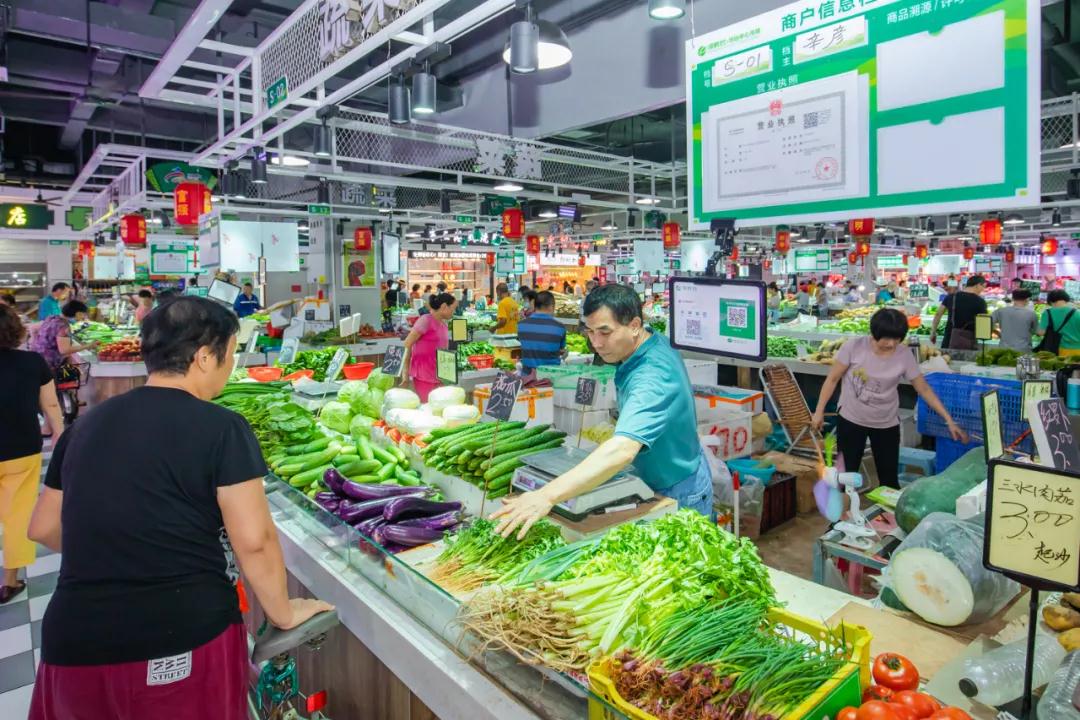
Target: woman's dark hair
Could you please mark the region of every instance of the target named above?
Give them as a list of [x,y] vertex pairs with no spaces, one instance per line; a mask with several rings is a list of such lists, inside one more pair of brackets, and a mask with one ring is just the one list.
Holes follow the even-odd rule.
[[17,303],[16,299],[14,294],[10,293],[2,293],[0,296],[0,301],[11,307],[15,307]]
[[887,308],[877,311],[872,317],[870,323],[870,334],[876,340],[888,338],[903,341],[908,333],[908,325],[907,316],[899,310]]
[[179,375],[186,375],[199,348],[208,346],[219,362],[225,362],[230,338],[239,331],[239,320],[230,310],[208,299],[192,296],[179,296],[166,305],[160,306],[147,315],[141,326],[141,352],[148,372]]
[[141,298],[153,298],[152,292],[146,289],[142,289],[138,291],[137,296]]
[[605,307],[609,309],[621,325],[629,325],[634,318],[643,319],[641,301],[635,289],[626,286],[617,284],[608,284],[596,288],[586,296],[583,306],[583,314],[587,317]]
[[446,305],[452,304],[456,301],[452,294],[446,292],[442,292],[431,296],[430,305],[433,310],[437,310]]
[[414,284],[411,289],[413,292],[419,291],[421,286],[418,284]]
[[432,286],[431,284],[427,284],[424,289],[425,294],[426,293],[432,290]]
[[1020,288],[1012,291],[1011,296],[1013,301],[1020,301],[1029,300],[1031,297],[1031,292],[1028,290]]
[[1047,303],[1052,304],[1061,301],[1068,302],[1072,301],[1069,295],[1066,291],[1060,289],[1056,289],[1049,292],[1047,296]]
[[74,318],[79,313],[87,313],[89,310],[86,304],[77,300],[71,300],[64,305],[61,311],[62,315],[67,318]]
[[0,349],[15,349],[22,343],[26,333],[26,329],[18,315],[12,307],[4,304],[0,304]]

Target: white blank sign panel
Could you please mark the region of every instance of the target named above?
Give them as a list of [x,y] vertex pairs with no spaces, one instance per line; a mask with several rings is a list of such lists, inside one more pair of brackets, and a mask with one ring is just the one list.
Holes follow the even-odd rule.
[[999,107],[949,116],[937,124],[927,121],[884,127],[878,130],[878,192],[882,195],[898,193],[1003,183],[1004,179],[1004,108]]
[[946,26],[938,34],[920,33],[883,43],[877,47],[877,99],[879,112],[998,88],[1004,86],[1005,11],[998,11]]

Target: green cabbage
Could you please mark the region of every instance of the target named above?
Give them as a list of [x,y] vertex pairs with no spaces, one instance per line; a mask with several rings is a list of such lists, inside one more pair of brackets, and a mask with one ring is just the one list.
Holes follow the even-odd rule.
[[323,424],[330,429],[347,435],[350,431],[350,424],[352,417],[352,411],[347,403],[336,401],[331,401],[324,405],[320,413],[320,418]]
[[385,375],[381,370],[377,368],[370,373],[367,379],[368,387],[373,390],[379,390],[384,391],[388,390],[394,386],[395,378],[389,375]]
[[375,421],[374,419],[362,414],[357,414],[351,419],[349,430],[349,434],[354,438],[364,437],[369,439],[372,426]]
[[362,412],[363,402],[370,394],[370,390],[364,381],[347,381],[340,389],[337,395],[337,400],[345,403],[349,405],[353,413],[357,413]]
[[373,389],[369,395],[362,401],[361,409],[361,413],[366,416],[375,419],[379,419],[384,396],[384,392],[379,389]]

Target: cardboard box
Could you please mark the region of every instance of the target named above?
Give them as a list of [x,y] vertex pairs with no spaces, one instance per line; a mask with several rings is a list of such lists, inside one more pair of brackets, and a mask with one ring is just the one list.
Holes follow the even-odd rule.
[[790,474],[795,476],[796,497],[796,509],[799,514],[817,513],[817,506],[813,494],[813,487],[820,478],[820,472],[816,461],[779,452],[773,451],[763,455],[760,459],[775,466],[778,472]]

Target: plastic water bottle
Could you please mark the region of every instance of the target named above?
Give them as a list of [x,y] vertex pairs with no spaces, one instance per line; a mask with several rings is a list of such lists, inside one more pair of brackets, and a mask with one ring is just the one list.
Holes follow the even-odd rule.
[[[1026,637],[980,656],[965,660],[959,686],[964,695],[988,706],[998,706],[1009,702],[1023,695],[1027,639]],[[1065,651],[1056,638],[1037,631],[1036,639],[1033,680],[1033,689],[1047,684],[1065,657]]]
[[1073,651],[1066,656],[1065,660],[1053,676],[1037,708],[1037,720],[1080,720],[1080,712],[1073,702],[1073,697],[1080,682],[1080,651]]

